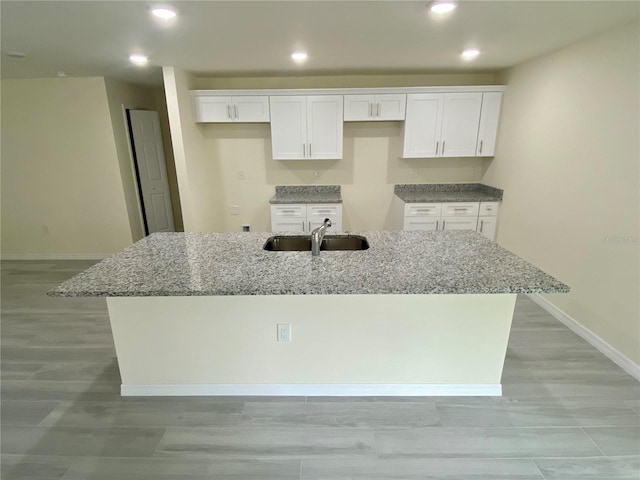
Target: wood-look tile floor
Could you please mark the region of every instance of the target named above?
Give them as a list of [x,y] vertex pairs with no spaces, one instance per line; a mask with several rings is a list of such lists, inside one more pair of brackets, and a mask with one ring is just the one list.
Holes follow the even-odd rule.
[[300,398],[210,397],[188,398],[120,398],[118,369],[104,298],[60,299],[45,297],[46,290],[93,263],[74,261],[6,261],[2,263],[2,305],[1,478],[5,480],[174,479],[278,480],[381,479],[504,479],[591,480],[640,479],[640,384],[524,296],[518,299],[503,378],[504,396],[499,398]]

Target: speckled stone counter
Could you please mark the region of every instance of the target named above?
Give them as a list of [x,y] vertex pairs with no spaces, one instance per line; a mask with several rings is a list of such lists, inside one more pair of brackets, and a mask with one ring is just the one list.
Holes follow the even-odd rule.
[[395,185],[394,192],[399,198],[408,203],[471,202],[485,202],[502,201],[503,191],[499,189],[485,185],[476,183],[464,183],[462,184],[405,184]]
[[472,231],[448,231],[444,232],[358,232],[368,238],[370,249],[362,251],[322,251],[320,257],[312,257],[310,252],[269,252],[262,248],[270,233],[156,233],[101,262],[50,291],[51,296],[95,296],[118,297],[153,296],[194,296],[372,294],[471,294],[568,292],[569,287],[493,242]]
[[314,185],[308,186],[305,185],[301,186],[275,186],[275,194],[270,200],[270,204],[296,204],[329,203],[342,203],[341,193],[339,185]]

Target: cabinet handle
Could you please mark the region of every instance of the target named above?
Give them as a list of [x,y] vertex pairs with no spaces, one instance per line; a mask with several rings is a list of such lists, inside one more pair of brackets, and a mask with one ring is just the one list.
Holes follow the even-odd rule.
[[467,211],[467,209],[465,208],[454,208],[454,211]]
[[231,112],[231,104],[230,106],[228,103],[227,108],[228,119],[232,119]]
[[295,213],[295,210],[281,210],[282,213]]
[[313,157],[312,156],[311,143],[309,143],[309,158]]
[[239,114],[238,107],[237,105],[234,105],[235,118],[237,119],[239,118]]
[[442,155],[444,155],[445,151],[445,147],[446,141],[443,141]]
[[307,144],[303,143],[303,158],[306,158],[306,145]]
[[311,223],[309,220],[308,225],[308,230],[310,233],[311,229]]
[[305,230],[304,225],[304,221],[302,221],[302,229],[303,233]]
[[436,221],[436,232],[438,230],[439,226],[439,221]]
[[439,141],[437,141],[436,144],[436,148],[435,155],[438,156]]
[[442,230],[445,230],[445,222],[447,221],[443,220],[443,226]]
[[369,103],[369,117],[372,117],[373,115],[373,104],[371,103]]
[[481,220],[480,227],[480,233],[484,232],[483,231],[483,222],[485,221]]
[[380,103],[377,103],[376,116],[379,117],[380,115]]
[[482,154],[483,142],[483,140],[481,140],[480,143],[479,154]]

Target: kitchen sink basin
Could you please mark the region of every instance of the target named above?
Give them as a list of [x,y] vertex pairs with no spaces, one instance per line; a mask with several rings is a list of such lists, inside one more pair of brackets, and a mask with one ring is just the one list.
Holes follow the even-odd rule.
[[[320,246],[320,250],[331,251],[348,251],[365,250],[369,248],[368,240],[365,237],[357,235],[326,235],[323,240]],[[269,251],[311,251],[311,240],[309,236],[291,236],[277,235],[269,238],[262,249]]]

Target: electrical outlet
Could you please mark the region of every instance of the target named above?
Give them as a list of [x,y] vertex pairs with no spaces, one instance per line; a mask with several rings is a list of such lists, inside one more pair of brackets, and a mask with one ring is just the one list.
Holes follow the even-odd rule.
[[251,228],[250,230],[250,225],[248,224],[243,224],[242,227],[242,232],[250,232]]
[[277,341],[280,342],[291,342],[291,325],[289,324],[277,324]]

